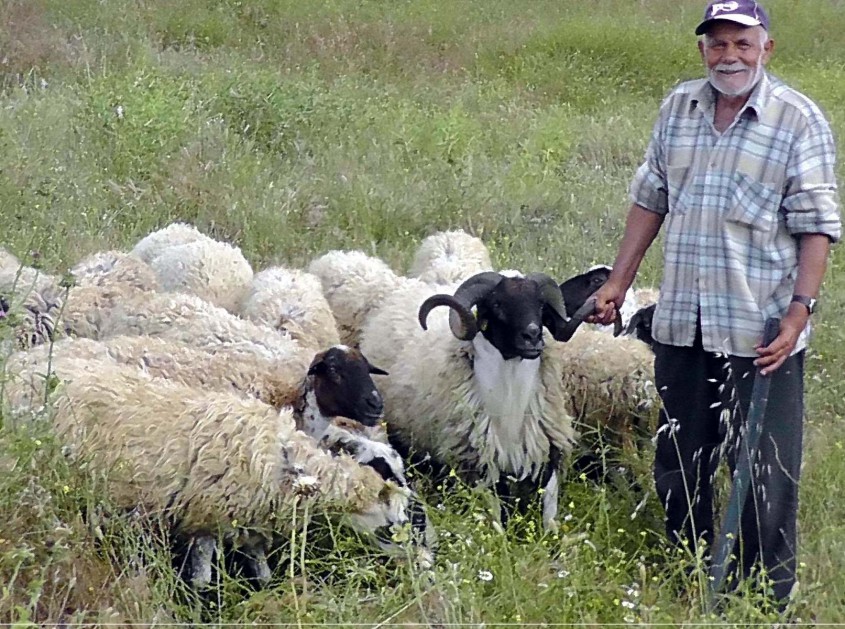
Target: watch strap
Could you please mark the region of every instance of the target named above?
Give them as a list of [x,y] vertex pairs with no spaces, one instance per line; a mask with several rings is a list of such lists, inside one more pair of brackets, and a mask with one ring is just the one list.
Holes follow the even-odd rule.
[[816,303],[816,299],[808,296],[802,295],[793,295],[791,302],[795,302],[799,303],[803,305],[807,308],[809,314],[813,314],[815,310]]

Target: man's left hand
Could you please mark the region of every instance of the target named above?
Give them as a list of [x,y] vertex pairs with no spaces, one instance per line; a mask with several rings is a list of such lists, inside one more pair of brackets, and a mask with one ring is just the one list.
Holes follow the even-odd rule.
[[800,304],[792,303],[786,315],[781,321],[778,335],[771,344],[765,347],[759,345],[754,348],[760,357],[754,361],[755,365],[761,368],[761,375],[767,375],[777,370],[792,353],[797,343],[799,337],[806,325],[809,318],[809,314],[804,306]]

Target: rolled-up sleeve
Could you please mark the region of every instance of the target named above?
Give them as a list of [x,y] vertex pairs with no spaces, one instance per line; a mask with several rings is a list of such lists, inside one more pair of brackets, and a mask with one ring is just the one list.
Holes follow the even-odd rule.
[[838,193],[835,172],[835,144],[829,125],[820,112],[808,118],[806,127],[796,140],[793,152],[787,167],[787,178],[782,206],[785,211],[786,225],[791,234],[816,233],[826,234],[834,243],[841,238],[841,223]]
[[661,130],[666,107],[664,102],[657,122],[654,126],[644,161],[637,170],[629,187],[629,195],[630,201],[646,209],[661,215],[668,214],[668,197],[662,147]]

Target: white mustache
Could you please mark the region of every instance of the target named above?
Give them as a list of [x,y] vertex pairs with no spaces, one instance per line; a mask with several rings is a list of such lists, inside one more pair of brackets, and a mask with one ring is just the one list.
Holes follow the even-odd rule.
[[728,72],[745,71],[749,71],[752,69],[750,67],[740,62],[731,64],[727,64],[721,63],[716,65],[712,70],[714,72]]

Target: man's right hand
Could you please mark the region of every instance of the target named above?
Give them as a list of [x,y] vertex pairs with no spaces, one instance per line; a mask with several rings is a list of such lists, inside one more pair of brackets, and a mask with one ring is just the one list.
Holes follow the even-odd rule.
[[593,296],[596,300],[596,308],[594,314],[586,318],[586,322],[607,325],[613,323],[619,315],[619,310],[624,302],[626,290],[616,285],[609,280],[595,292]]

